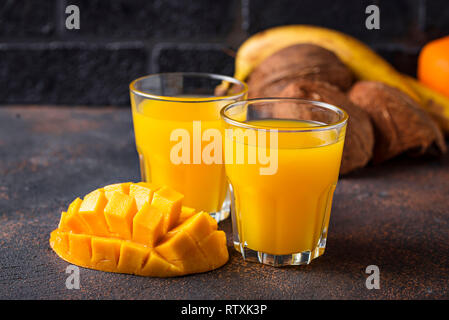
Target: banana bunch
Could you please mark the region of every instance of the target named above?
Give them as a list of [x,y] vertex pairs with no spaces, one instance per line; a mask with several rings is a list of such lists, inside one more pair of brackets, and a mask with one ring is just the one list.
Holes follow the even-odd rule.
[[323,47],[335,53],[354,73],[359,80],[379,81],[403,91],[419,103],[440,125],[445,132],[449,134],[449,98],[422,85],[417,80],[402,74],[366,45],[354,38],[341,32],[320,27],[305,25],[290,25],[269,29],[256,34],[247,39],[240,47],[236,55],[235,78],[245,81],[254,69],[265,59],[279,50],[296,44],[309,43]]

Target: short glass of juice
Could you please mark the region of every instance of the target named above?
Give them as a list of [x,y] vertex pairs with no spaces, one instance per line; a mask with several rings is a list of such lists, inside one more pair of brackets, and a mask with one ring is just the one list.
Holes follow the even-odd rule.
[[313,260],[324,253],[328,230],[333,195],[338,179],[348,118],[347,113],[338,107],[320,102],[298,99],[270,98],[234,102],[221,110],[224,135],[225,168],[231,191],[231,211],[234,247],[241,253],[244,259],[275,266],[296,265],[308,264]]
[[204,73],[164,73],[149,75],[135,80],[129,85],[136,145],[140,161],[141,180],[171,187],[184,195],[183,205],[208,212],[219,222],[229,216],[229,196],[226,202],[228,188],[222,159],[220,110],[226,105],[246,98],[247,85],[231,77]]

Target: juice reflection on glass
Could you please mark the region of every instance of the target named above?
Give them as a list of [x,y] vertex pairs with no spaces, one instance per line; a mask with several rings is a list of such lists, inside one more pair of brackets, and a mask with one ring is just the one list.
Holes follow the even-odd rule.
[[[257,141],[249,141],[248,135],[225,135],[225,144],[232,145],[232,152],[235,156],[239,147],[247,154],[276,154],[277,170],[271,174],[260,174],[262,165],[258,162],[251,164],[226,161],[226,173],[232,189],[233,211],[232,211],[234,242],[235,247],[247,259],[274,265],[306,264],[323,253],[327,236],[333,193],[337,183],[345,135],[347,116],[345,112],[335,107],[317,102],[308,102],[298,99],[261,99],[244,102],[239,102],[225,108],[222,112],[225,129],[241,129],[243,133],[248,131],[263,132],[277,132],[277,138],[274,143],[267,134],[259,144],[261,137],[257,134]],[[225,148],[225,153],[231,151]]]
[[[229,213],[229,208],[224,202],[227,191],[227,186],[223,163],[205,163],[200,155],[208,143],[202,135],[209,128],[221,129],[220,118],[220,111],[225,105],[244,98],[246,94],[246,85],[232,78],[210,74],[188,73],[167,73],[147,76],[136,80],[130,84],[132,110],[136,144],[140,160],[142,180],[170,186],[185,195],[183,204],[199,210],[208,211],[219,221],[227,217]],[[171,155],[174,147],[180,143],[181,137],[177,135],[178,132],[187,133],[189,140],[182,152],[184,156],[188,153],[189,160],[181,163],[173,162]],[[217,89],[224,86],[229,89],[226,95],[216,95]]]

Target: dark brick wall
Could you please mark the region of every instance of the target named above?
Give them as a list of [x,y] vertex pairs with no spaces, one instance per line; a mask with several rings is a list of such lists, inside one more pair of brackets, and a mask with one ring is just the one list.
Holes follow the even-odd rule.
[[[445,0],[279,0],[273,1],[253,0],[71,0],[3,0],[0,4],[0,104],[23,104],[114,105],[129,106],[128,85],[132,79],[149,73],[175,71],[195,71],[210,72],[233,75],[234,52],[243,40],[250,35],[270,27],[285,24],[313,24],[337,29],[350,34],[366,42],[403,72],[414,75],[416,68],[416,59],[423,44],[432,39],[449,34],[449,2]],[[381,12],[381,29],[369,31],[365,27],[365,8],[372,3],[378,5]],[[65,7],[71,4],[79,5],[81,16],[81,30],[67,30],[65,26]]]

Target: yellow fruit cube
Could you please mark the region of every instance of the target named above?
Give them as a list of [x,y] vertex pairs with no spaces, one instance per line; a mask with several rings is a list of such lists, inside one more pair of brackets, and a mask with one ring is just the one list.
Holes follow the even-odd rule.
[[146,276],[155,276],[159,277],[162,275],[171,277],[172,276],[182,275],[182,270],[172,264],[168,262],[159,255],[156,251],[152,251],[145,265],[142,269],[141,273]]
[[144,264],[150,252],[150,249],[144,246],[139,244],[126,241],[122,241],[122,246],[121,246],[119,262],[117,268],[119,272],[135,274],[139,272]]
[[209,264],[199,249],[199,248],[195,241],[184,231],[179,231],[177,232],[169,233],[164,242],[157,246],[156,250],[163,258],[179,267],[186,273],[200,272],[208,270]]
[[92,192],[86,196],[80,206],[79,210],[79,214],[89,227],[91,233],[100,236],[105,236],[109,235],[109,233],[106,222],[103,212],[107,202],[104,192],[101,188]]
[[92,256],[91,251],[91,236],[82,234],[74,234],[68,233],[69,243],[69,253],[74,259],[76,261],[82,265],[90,264],[91,258]]
[[61,232],[57,229],[51,233],[51,238],[50,244],[52,248],[56,251],[61,253],[62,254],[67,254],[69,251],[69,243],[68,234],[66,233]]
[[68,216],[67,212],[63,211],[62,213],[61,211],[61,216],[60,221],[58,225],[58,229],[62,231],[69,231],[70,229],[66,227],[66,221],[68,217]]
[[110,196],[111,198],[113,192],[116,191],[121,192],[128,195],[131,183],[132,182],[127,182],[125,183],[120,183],[108,185],[104,187],[105,195],[108,200],[110,200]]
[[133,218],[137,211],[135,200],[130,196],[118,191],[114,191],[110,197],[109,201],[104,209],[104,216],[111,232],[118,234],[121,238],[126,239],[132,239],[132,222]]
[[142,208],[138,211],[133,220],[133,241],[152,247],[163,237],[164,216],[160,210],[154,206],[150,205],[149,203],[145,203]]
[[75,233],[90,233],[89,227],[78,213],[82,202],[81,198],[76,198],[69,206],[67,212],[62,212],[61,219],[59,227],[61,231],[71,231]]
[[[152,188],[156,186],[156,184],[149,182],[139,182],[135,183],[135,184],[149,188]],[[157,189],[161,188],[159,187],[161,186],[157,187]]]
[[151,203],[153,196],[154,192],[160,188],[158,186],[148,183],[141,183],[137,184],[131,184],[129,188],[129,195],[135,199],[138,211],[139,211],[146,202]]
[[160,210],[164,215],[164,233],[173,228],[177,224],[181,212],[182,202],[184,196],[170,188],[166,187],[163,187],[158,190],[154,192],[153,198],[151,204]]
[[106,271],[114,271],[117,267],[119,257],[121,248],[121,240],[117,239],[113,239],[101,237],[97,237],[93,236],[92,239],[92,262],[96,267]]
[[204,212],[199,212],[201,213],[196,214],[189,218],[183,223],[177,226],[173,231],[182,230],[186,232],[198,243],[204,238],[217,229],[217,224],[216,220],[211,217],[208,213]]
[[197,250],[197,246],[195,242],[187,233],[182,231],[177,232],[169,233],[165,239],[156,248],[157,252],[163,257],[169,261],[174,261],[181,260],[186,257],[192,252]]
[[180,215],[178,220],[178,224],[180,224],[184,222],[186,220],[192,216],[196,213],[196,210],[193,208],[188,207],[184,206],[182,206]]
[[[229,256],[226,244],[226,236],[224,232],[216,230],[212,232],[209,236],[202,240],[199,244],[200,250],[208,255],[208,262],[212,270],[219,267],[226,263],[229,257]],[[215,254],[210,254],[212,252]]]

